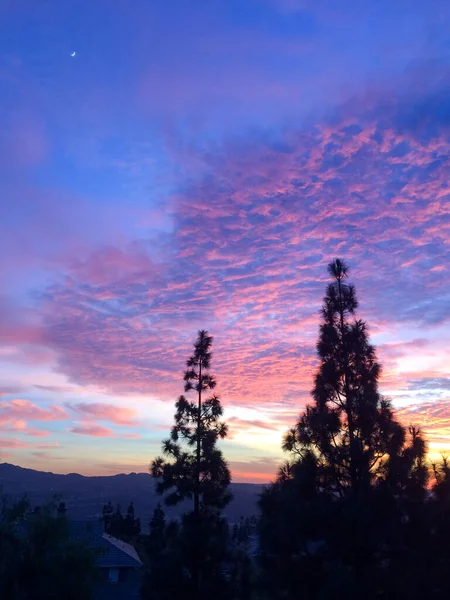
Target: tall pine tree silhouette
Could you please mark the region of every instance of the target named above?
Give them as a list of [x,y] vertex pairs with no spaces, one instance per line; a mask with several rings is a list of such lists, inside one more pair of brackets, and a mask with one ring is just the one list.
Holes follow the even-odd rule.
[[216,444],[218,440],[227,436],[227,426],[221,419],[223,411],[219,398],[213,394],[205,399],[205,395],[216,387],[216,380],[210,372],[212,338],[206,330],[198,331],[198,336],[194,344],[194,352],[187,362],[187,368],[184,374],[185,392],[195,391],[197,397],[195,402],[190,401],[182,394],[176,403],[175,423],[172,429],[170,438],[163,442],[163,453],[165,457],[157,457],[151,465],[151,474],[159,480],[157,487],[158,493],[163,494],[170,491],[165,500],[167,504],[175,504],[187,498],[193,498],[193,512],[197,516],[203,511],[220,510],[230,501],[231,497],[228,488],[231,478],[227,464]]
[[405,441],[405,430],[394,418],[390,402],[379,394],[378,384],[381,368],[377,361],[374,347],[369,343],[366,322],[354,318],[358,304],[354,286],[347,282],[349,267],[341,260],[337,259],[328,265],[329,274],[333,280],[327,287],[322,310],[322,320],[317,348],[320,364],[315,379],[312,395],[314,402],[306,408],[295,427],[285,435],[283,448],[301,458],[311,453],[317,460],[322,486],[333,488],[333,492],[341,495],[350,489],[354,491],[366,487],[382,474],[385,463],[391,455],[399,455]]
[[419,429],[411,427],[408,432],[395,418],[390,402],[379,394],[378,385],[381,370],[374,348],[369,342],[366,324],[355,316],[358,304],[354,287],[348,283],[348,266],[338,258],[327,267],[332,281],[327,287],[323,304],[317,349],[319,364],[314,380],[311,404],[306,407],[295,426],[284,436],[283,447],[292,457],[280,470],[276,481],[265,490],[261,497],[260,545],[263,582],[262,597],[290,599],[305,596],[312,600],[327,597],[366,598],[399,597],[392,591],[405,588],[413,570],[398,567],[401,562],[417,565],[422,556],[408,540],[415,538],[424,539],[420,505],[424,501],[427,472],[425,462],[426,446]]
[[[228,488],[231,478],[227,464],[216,442],[227,435],[227,426],[221,419],[223,411],[219,398],[214,394],[209,395],[216,386],[216,380],[210,371],[212,338],[207,331],[201,330],[195,342],[193,355],[187,360],[187,368],[184,374],[185,393],[196,392],[196,401],[190,401],[182,394],[176,403],[175,422],[169,439],[163,442],[163,457],[156,458],[151,465],[151,473],[158,481],[157,492],[165,496],[165,502],[170,505],[189,499],[193,499],[193,510],[183,516],[177,539],[184,572],[189,574],[183,585],[185,598],[193,597],[198,600],[211,597],[224,597],[226,586],[222,566],[227,554],[227,525],[220,512],[232,498]],[[167,558],[173,560],[176,553]]]

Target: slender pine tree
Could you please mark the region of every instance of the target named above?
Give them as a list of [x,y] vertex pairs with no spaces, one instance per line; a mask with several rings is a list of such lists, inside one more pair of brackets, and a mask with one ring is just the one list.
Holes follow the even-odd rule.
[[193,354],[187,361],[187,368],[184,374],[185,392],[196,391],[196,402],[189,401],[183,394],[176,403],[175,423],[172,429],[170,438],[163,442],[163,453],[166,458],[158,457],[151,464],[151,474],[158,479],[157,492],[163,494],[170,491],[165,500],[168,505],[175,504],[187,498],[193,498],[193,512],[197,516],[203,511],[219,511],[230,501],[231,495],[228,489],[231,479],[230,472],[222,453],[216,444],[218,440],[227,437],[227,425],[221,421],[223,410],[218,396],[213,394],[205,399],[205,395],[216,387],[216,380],[210,372],[212,338],[206,330],[198,331]]
[[[210,371],[212,338],[207,331],[201,330],[195,342],[193,355],[187,360],[187,368],[184,374],[185,392],[195,392],[197,401],[191,402],[182,394],[176,403],[175,423],[172,429],[170,438],[163,442],[163,457],[156,458],[151,465],[151,473],[158,480],[157,492],[165,496],[166,505],[176,504],[186,499],[193,499],[193,510],[183,516],[177,537],[183,571],[189,574],[183,585],[185,596],[202,600],[213,596],[218,598],[226,595],[226,583],[223,573],[223,563],[226,559],[227,549],[227,526],[220,513],[232,497],[228,489],[231,480],[230,471],[221,451],[217,446],[217,441],[227,436],[227,426],[221,419],[223,411],[219,398],[214,394],[208,395],[216,386],[216,380]],[[167,560],[173,560],[177,553],[171,553]]]

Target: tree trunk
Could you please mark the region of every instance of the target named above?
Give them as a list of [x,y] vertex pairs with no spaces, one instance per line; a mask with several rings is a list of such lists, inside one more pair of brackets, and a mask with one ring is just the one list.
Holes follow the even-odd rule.
[[353,411],[352,400],[350,390],[348,372],[348,358],[345,340],[344,311],[342,295],[341,281],[338,277],[339,304],[340,324],[344,374],[344,378],[345,398],[346,398],[345,407],[349,432],[350,456],[350,464],[349,466],[352,489],[355,490],[358,483],[358,479],[356,467],[354,430]]
[[199,371],[199,379],[198,402],[197,429],[197,436],[196,459],[195,487],[194,500],[194,513],[198,519],[200,506],[199,502],[200,490],[200,472],[201,450],[200,430],[201,426],[201,412],[202,390],[202,364],[200,358]]
[[[200,472],[201,450],[201,444],[200,433],[201,425],[202,379],[202,363],[200,357],[199,368],[199,378],[198,401],[197,430],[196,460],[196,464],[194,502],[194,514],[198,528],[200,525]],[[198,556],[195,562],[195,568],[194,577],[196,589],[196,595],[198,599],[200,597],[202,584],[201,581],[202,577],[201,570],[201,566],[198,561]],[[196,539],[200,539],[198,535]]]

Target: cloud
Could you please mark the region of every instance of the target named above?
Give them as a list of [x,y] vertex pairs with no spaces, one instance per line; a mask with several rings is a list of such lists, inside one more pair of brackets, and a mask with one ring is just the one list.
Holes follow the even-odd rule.
[[67,403],[66,407],[71,410],[76,412],[84,418],[89,418],[109,421],[118,425],[132,426],[137,424],[135,419],[136,415],[136,410],[128,407],[118,406],[101,403]]
[[21,419],[27,421],[50,421],[67,420],[69,417],[66,411],[60,407],[55,405],[51,405],[46,408],[43,408],[27,399],[14,399],[9,401],[0,401],[0,418],[5,422],[10,420]]
[[416,351],[420,351],[426,348],[430,345],[430,341],[425,338],[417,338],[409,341],[391,342],[380,345],[378,348],[379,352],[385,357],[391,359],[406,356],[412,352]]
[[450,378],[446,377],[441,377],[429,378],[425,377],[418,379],[412,379],[408,381],[408,389],[417,390],[435,390],[450,391]]
[[49,431],[31,427],[28,427],[22,431],[26,435],[36,437],[47,437],[52,433]]
[[71,433],[89,436],[96,437],[113,437],[114,433],[111,429],[98,425],[91,423],[80,423],[70,428]]
[[450,449],[450,399],[445,398],[432,401],[426,401],[404,407],[397,411],[397,417],[407,426],[411,424],[421,427],[425,434],[432,454],[441,453],[439,452],[447,453]]
[[26,421],[13,421],[8,418],[2,417],[0,415],[0,422],[3,431],[10,431],[19,432],[24,435],[35,437],[46,437],[50,435],[50,431],[28,426]]
[[68,460],[68,457],[60,456],[56,456],[50,453],[42,451],[33,451],[35,452],[31,452],[31,455],[37,458],[48,460]]
[[21,440],[17,438],[2,438],[4,439],[0,439],[0,448],[21,449],[30,447],[29,446],[29,445]]
[[[68,281],[48,288],[43,302],[43,325],[47,342],[58,357],[58,370],[80,385],[97,385],[110,392],[121,394],[154,394],[173,400],[182,388],[181,372],[197,328],[207,326],[215,336],[214,363],[223,400],[232,404],[259,402],[264,406],[273,401],[305,403],[308,397],[316,364],[315,351],[320,303],[327,280],[325,266],[336,254],[349,260],[361,305],[361,316],[367,318],[371,333],[384,333],[398,325],[428,328],[445,323],[448,316],[448,278],[443,271],[432,270],[447,257],[450,223],[447,153],[449,145],[441,136],[421,140],[398,121],[405,98],[399,97],[386,106],[371,99],[358,108],[346,106],[332,119],[277,134],[268,133],[224,141],[218,148],[191,148],[190,155],[202,168],[180,184],[180,191],[169,200],[175,226],[163,241],[164,248],[172,248],[156,270],[151,247],[110,249],[103,259],[122,265],[126,272],[108,270],[104,279],[90,275],[89,260],[97,273],[98,253],[94,252],[80,272],[74,271]],[[415,351],[431,352],[433,344],[423,335],[408,342],[382,344],[380,354],[389,362]]]
[[132,245],[127,249],[122,249],[115,246],[104,246],[91,255],[83,261],[74,261],[71,266],[71,270],[77,279],[80,279],[87,283],[97,286],[104,286],[114,282],[123,282],[124,284],[130,279],[135,283],[141,275],[144,281],[150,275],[152,278],[158,275],[160,267],[145,253],[144,248],[140,248],[138,243]]
[[11,386],[6,385],[2,385],[1,387],[0,385],[0,397],[4,396],[13,395],[23,392],[24,390],[22,387],[18,386],[11,385]]
[[57,447],[61,448],[61,447],[58,442],[54,442],[52,443],[43,444],[39,444],[35,447],[43,450],[52,449]]
[[75,391],[76,389],[75,387],[71,386],[46,385],[42,385],[36,384],[33,386],[37,389],[54,393],[58,393],[60,394]]
[[[36,318],[33,318],[32,311],[24,309],[22,310],[16,305],[12,299],[0,294],[0,316],[2,326],[0,330],[0,344],[13,344],[17,345],[24,344],[33,344],[38,345],[42,340],[42,331]],[[21,386],[12,386],[16,388]],[[9,386],[5,388],[8,390]]]
[[233,416],[227,419],[227,423],[228,423],[231,429],[240,429],[247,430],[251,428],[271,430],[277,430],[277,426],[272,423],[261,420],[255,419],[251,420],[241,419]]

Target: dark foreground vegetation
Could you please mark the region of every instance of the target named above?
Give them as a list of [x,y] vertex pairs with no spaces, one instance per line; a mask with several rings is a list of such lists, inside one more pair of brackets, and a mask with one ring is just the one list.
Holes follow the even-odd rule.
[[[184,375],[184,393],[177,401],[174,422],[169,438],[163,442],[162,455],[153,461],[150,468],[163,502],[155,509],[146,534],[131,504],[125,514],[108,503],[103,510],[103,525],[106,535],[121,539],[139,552],[141,598],[150,600],[189,599],[309,600],[336,599],[445,599],[450,595],[450,464],[444,459],[437,465],[428,464],[426,441],[418,426],[401,426],[389,401],[378,393],[380,368],[364,322],[355,318],[358,305],[354,287],[348,283],[348,267],[338,259],[329,265],[330,282],[324,298],[317,351],[320,364],[313,383],[312,400],[282,442],[288,459],[281,467],[274,482],[261,493],[259,515],[230,525],[222,515],[231,498],[229,469],[217,442],[228,435],[219,398],[214,393],[216,382],[211,370],[212,336],[200,330]],[[25,500],[13,503],[3,498],[0,519],[0,599],[95,598],[98,591],[95,551],[69,536],[68,519],[62,505],[32,511]],[[190,502],[192,506],[178,520],[167,518],[163,507]]]

